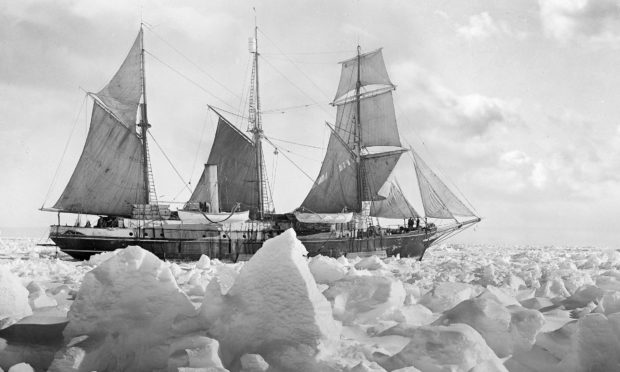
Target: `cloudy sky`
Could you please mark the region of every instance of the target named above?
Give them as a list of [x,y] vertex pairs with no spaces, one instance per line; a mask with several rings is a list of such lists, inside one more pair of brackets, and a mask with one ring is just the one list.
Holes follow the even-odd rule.
[[[340,61],[353,56],[358,43],[365,52],[382,46],[389,74],[396,85],[395,102],[401,136],[467,197],[484,220],[476,229],[454,240],[485,243],[619,245],[620,171],[620,3],[611,0],[437,1],[200,1],[76,1],[0,0],[0,196],[3,208],[0,227],[44,226],[56,222],[56,214],[37,211],[39,207],[53,205],[73,170],[85,138],[91,106],[84,92],[101,90],[120,65],[139,30],[141,18],[148,25],[145,30],[149,117],[157,144],[150,143],[159,200],[184,201],[189,195],[183,182],[197,182],[211,144],[216,120],[206,112],[207,103],[232,112],[244,112],[249,79],[248,37],[252,35],[255,13],[259,23],[260,69],[264,130],[281,149],[278,156],[266,145],[268,174],[272,179],[276,209],[282,213],[299,206],[312,182],[286,159],[290,158],[312,178],[318,173],[328,133],[323,122],[335,120],[335,111],[330,105],[338,83]],[[160,150],[160,146],[182,176],[181,181]],[[231,116],[243,130],[248,126]]]

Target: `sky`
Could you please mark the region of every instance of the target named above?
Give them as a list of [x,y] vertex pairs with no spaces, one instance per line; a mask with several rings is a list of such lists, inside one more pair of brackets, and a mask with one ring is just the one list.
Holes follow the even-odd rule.
[[[388,73],[397,88],[393,96],[402,142],[414,147],[459,195],[464,195],[484,220],[475,228],[452,239],[457,242],[503,244],[619,246],[620,240],[617,224],[620,195],[620,3],[611,0],[435,1],[300,1],[278,0],[252,1],[85,1],[0,0],[0,200],[4,210],[0,215],[0,229],[45,226],[56,222],[56,214],[37,210],[43,206],[52,207],[62,191],[82,150],[92,106],[84,92],[101,90],[117,70],[137,35],[142,20],[145,24],[146,73],[149,120],[152,125],[151,158],[159,201],[186,201],[208,156],[216,123],[207,104],[235,113],[245,113],[251,66],[247,43],[258,21],[260,89],[264,131],[278,147],[278,156],[265,144],[267,170],[277,212],[289,212],[300,205],[318,173],[329,134],[324,123],[335,121],[335,109],[329,105],[335,94],[340,72],[338,62],[354,56],[358,43],[364,52],[382,47]],[[248,125],[232,114],[229,118],[244,131]],[[412,175],[412,168],[399,164],[399,173]]]

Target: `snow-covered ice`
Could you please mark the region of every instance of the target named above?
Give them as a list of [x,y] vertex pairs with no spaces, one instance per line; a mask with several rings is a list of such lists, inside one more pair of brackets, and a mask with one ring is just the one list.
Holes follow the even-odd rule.
[[138,246],[98,255],[85,262],[73,261],[49,248],[35,247],[36,240],[3,238],[0,251],[0,368],[5,371],[119,371],[354,371],[620,371],[620,251],[606,248],[446,245],[430,248],[422,262],[407,258],[305,258],[306,251],[292,230],[270,240],[248,262],[228,263],[204,256],[198,262],[164,262]]

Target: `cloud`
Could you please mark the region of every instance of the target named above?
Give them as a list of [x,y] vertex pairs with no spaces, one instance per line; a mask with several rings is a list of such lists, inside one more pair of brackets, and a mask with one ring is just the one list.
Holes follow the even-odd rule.
[[359,38],[360,37],[361,37],[368,40],[376,40],[377,38],[365,29],[361,27],[354,25],[350,23],[343,23],[340,29],[342,33],[355,36]]
[[531,159],[528,155],[523,152],[519,150],[513,150],[500,155],[500,161],[510,165],[514,165],[518,166],[531,163]]
[[438,80],[432,77],[430,73],[411,62],[396,65],[391,69],[395,76],[394,81],[403,82],[399,86],[399,96],[408,97],[407,104],[419,114],[423,115],[424,122],[419,125],[428,125],[430,129],[442,127],[449,127],[449,136],[460,140],[484,136],[503,127],[511,127],[519,125],[519,119],[517,114],[518,103],[487,96],[479,93],[458,94],[447,88]]
[[531,173],[530,180],[536,188],[541,189],[545,187],[547,180],[547,170],[542,162],[537,162],[534,166]]
[[[495,36],[507,36],[519,39],[523,39],[526,37],[526,33],[517,31],[510,27],[508,23],[504,21],[497,21],[487,12],[482,12],[482,13],[470,16],[468,24],[462,25],[455,24],[457,35],[471,41],[480,40],[485,40]],[[449,16],[443,12],[435,12],[440,16],[446,20],[450,20]]]
[[458,34],[470,40],[479,39],[485,39],[502,32],[499,26],[487,12],[484,12],[480,14],[471,16],[469,19],[469,24],[457,28]]
[[567,42],[584,39],[589,41],[600,42],[618,41],[620,37],[620,3],[614,0],[539,0],[540,14],[543,28],[547,36],[563,42]]
[[405,113],[399,115],[403,135],[407,137],[414,129],[405,123],[411,120],[434,158],[439,151],[439,165],[449,167],[448,174],[455,176],[459,185],[467,184],[497,198],[532,201],[537,200],[590,199],[612,194],[620,185],[620,129],[616,126],[609,126],[604,123],[596,123],[568,110],[559,114],[544,111],[531,113],[518,101],[512,101],[479,93],[459,94],[432,76],[430,72],[410,63],[399,65],[392,71],[395,81],[404,82],[397,90],[398,99],[404,98]]

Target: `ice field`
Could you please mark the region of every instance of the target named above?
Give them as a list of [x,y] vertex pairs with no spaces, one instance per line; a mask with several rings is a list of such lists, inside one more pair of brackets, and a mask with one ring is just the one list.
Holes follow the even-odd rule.
[[0,368],[10,372],[39,370],[62,371],[382,371],[620,371],[620,252],[614,248],[497,246],[447,244],[430,248],[422,262],[413,259],[305,257],[305,249],[291,230],[270,241],[246,263],[225,263],[203,256],[199,262],[164,262],[137,246],[93,257],[87,262],[71,261],[51,248],[37,247],[35,239],[1,239],[0,244]]

